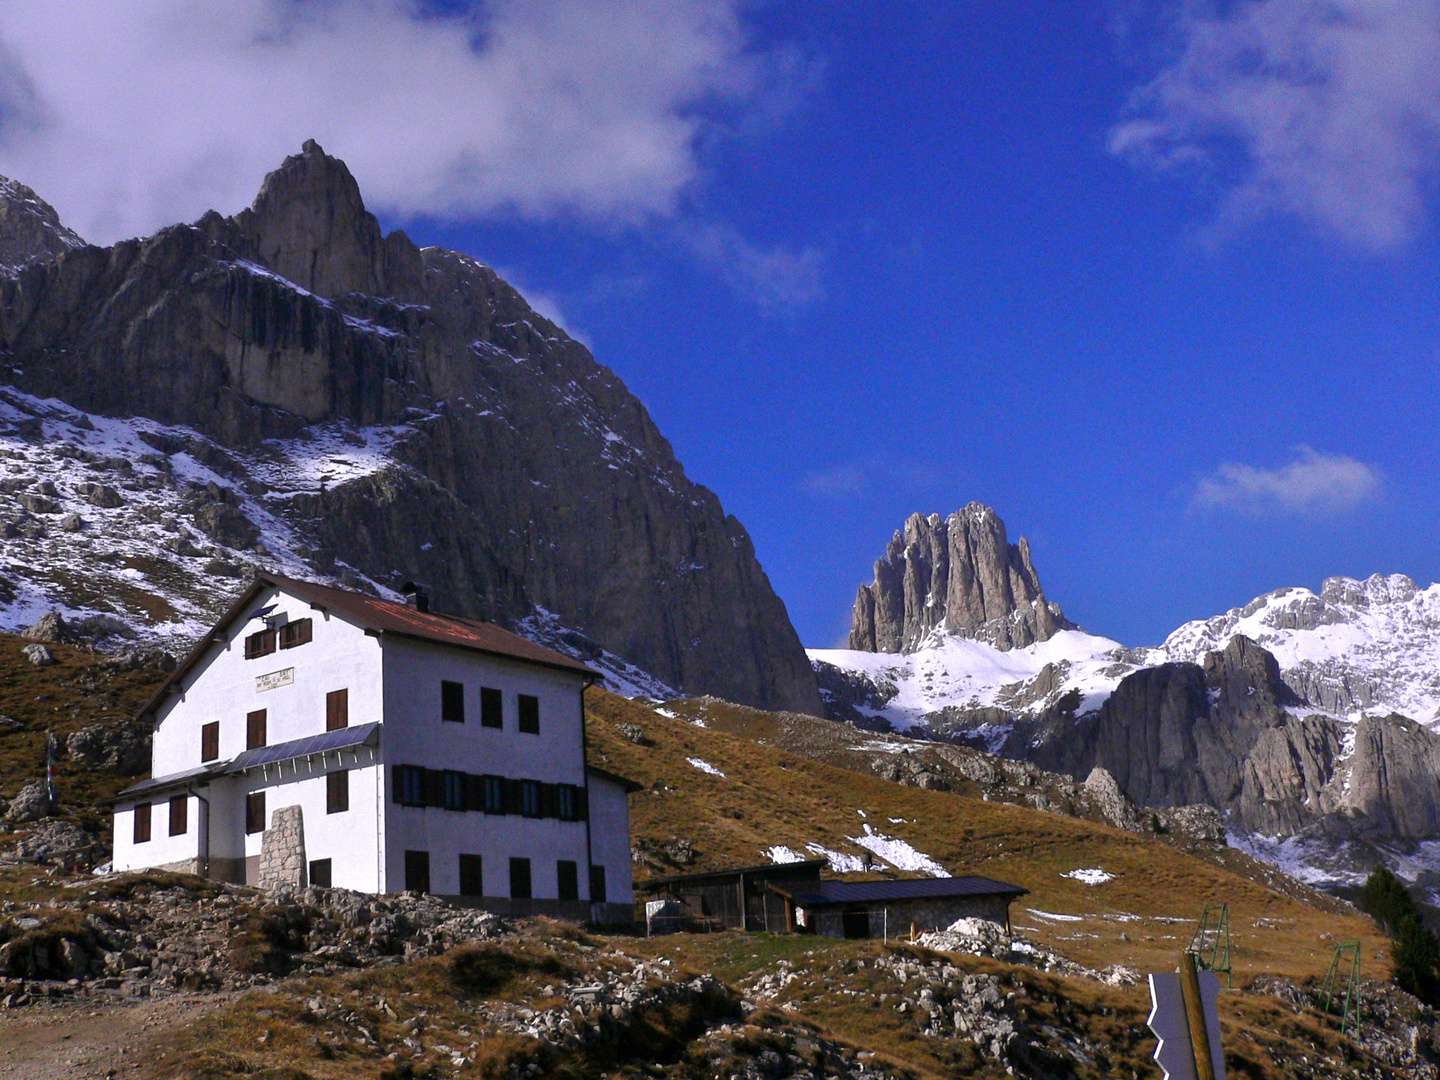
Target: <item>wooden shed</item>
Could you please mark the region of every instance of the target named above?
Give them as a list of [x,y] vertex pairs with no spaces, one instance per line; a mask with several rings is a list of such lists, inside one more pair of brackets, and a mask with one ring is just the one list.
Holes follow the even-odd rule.
[[1000,924],[1009,932],[1009,904],[1029,890],[980,876],[964,876],[891,881],[776,883],[770,888],[785,902],[786,924],[796,930],[833,937],[866,938],[908,934],[912,928],[925,931],[943,929],[962,917],[980,918]]
[[780,888],[808,892],[820,885],[820,873],[827,860],[816,859],[797,862],[740,867],[708,872],[654,878],[636,885],[636,890],[653,899],[669,899],[683,904],[691,923],[715,929],[735,929],[782,932],[794,928],[787,914],[787,903]]

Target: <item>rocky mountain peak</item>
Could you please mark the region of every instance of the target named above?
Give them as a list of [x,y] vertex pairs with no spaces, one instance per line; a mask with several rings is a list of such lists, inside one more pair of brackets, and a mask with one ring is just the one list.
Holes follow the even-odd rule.
[[1003,650],[1049,639],[1057,630],[1074,628],[1057,607],[1045,599],[1025,537],[1010,545],[1004,523],[994,509],[974,501],[943,520],[939,514],[912,514],[895,534],[875,566],[873,583],[859,587],[853,611],[849,646],[852,650],[895,653],[915,651],[936,631],[986,641]]
[[377,220],[365,207],[358,184],[344,162],[327,154],[313,139],[304,143],[300,154],[290,156],[266,178],[251,208],[236,217],[236,224],[252,235],[260,262],[280,276],[317,295],[331,298],[351,293],[384,296],[419,291],[420,252],[399,231],[384,238]]
[[15,271],[33,260],[53,258],[68,250],[83,247],[85,243],[80,236],[62,224],[56,210],[26,185],[0,176],[0,270]]

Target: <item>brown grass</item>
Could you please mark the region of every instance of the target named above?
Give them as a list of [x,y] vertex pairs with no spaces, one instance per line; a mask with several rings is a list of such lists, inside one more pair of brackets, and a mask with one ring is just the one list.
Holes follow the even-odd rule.
[[[637,840],[658,844],[677,836],[691,840],[698,854],[693,870],[764,862],[773,844],[803,852],[808,842],[856,855],[863,850],[851,840],[868,822],[876,831],[905,840],[955,874],[978,873],[1030,889],[1011,911],[1023,935],[1092,968],[1120,963],[1141,970],[1172,970],[1206,904],[1228,902],[1236,981],[1266,972],[1300,980],[1325,973],[1336,941],[1362,940],[1367,973],[1381,975],[1385,943],[1370,920],[1329,902],[1319,906],[1281,894],[1250,878],[1156,841],[1086,821],[947,793],[917,789],[826,765],[765,744],[764,720],[744,737],[660,715],[643,705],[594,689],[587,694],[592,760],[644,784],[647,790],[631,797],[632,833]],[[1088,866],[1104,868],[1115,880],[1095,888],[1061,875]],[[650,745],[637,745],[617,733],[619,722],[641,726]],[[689,756],[704,760],[727,774],[722,780],[687,764]],[[1056,920],[1045,915],[1077,916],[1079,921]]]

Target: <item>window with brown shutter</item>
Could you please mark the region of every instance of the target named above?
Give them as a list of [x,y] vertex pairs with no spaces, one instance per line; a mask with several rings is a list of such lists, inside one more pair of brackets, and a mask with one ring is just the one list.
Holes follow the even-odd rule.
[[510,873],[510,894],[512,898],[528,898],[532,897],[531,864],[531,859],[512,857],[509,859]]
[[326,693],[326,731],[346,728],[348,724],[348,688]]
[[536,696],[521,694],[518,698],[518,730],[523,733],[539,734],[540,728],[539,702]]
[[279,647],[283,649],[292,648],[312,641],[313,625],[312,619],[307,617],[287,623],[279,628]]
[[483,892],[482,860],[480,855],[462,853],[458,855],[459,871],[459,893],[463,896],[482,896]]
[[557,885],[558,899],[565,901],[574,901],[579,899],[578,886],[578,866],[575,861],[567,860],[557,860]]
[[169,836],[175,836],[184,835],[188,829],[188,796],[183,794],[172,797],[169,804]]
[[247,726],[246,749],[253,749],[264,747],[266,743],[267,710],[262,709],[247,713]]
[[249,659],[267,655],[274,652],[276,648],[276,635],[273,629],[265,629],[249,635],[245,641],[245,658]]
[[503,727],[503,700],[502,693],[498,688],[486,687],[481,686],[480,693],[481,723],[482,727],[499,729]]
[[219,758],[219,721],[203,724],[201,731],[201,762],[208,762]]
[[247,835],[265,832],[265,791],[248,794],[246,801],[246,815],[245,830]]
[[462,683],[445,680],[441,682],[442,710],[442,720],[448,722],[464,723],[464,692]]
[[349,770],[339,770],[327,774],[327,814],[334,814],[348,811],[349,775]]
[[406,850],[405,855],[405,887],[406,891],[430,893],[429,851]]
[[135,805],[133,816],[133,842],[137,844],[147,842],[151,839],[151,803]]

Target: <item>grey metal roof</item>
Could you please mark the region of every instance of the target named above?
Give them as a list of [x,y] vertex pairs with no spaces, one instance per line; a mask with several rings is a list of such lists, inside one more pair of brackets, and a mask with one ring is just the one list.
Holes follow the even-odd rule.
[[188,782],[221,774],[227,763],[217,762],[176,773],[142,780],[123,789],[116,798],[121,798],[157,789],[175,786],[182,786]]
[[229,761],[212,762],[200,767],[141,781],[122,790],[111,802],[123,801],[131,797],[169,788],[182,787],[190,783],[209,780],[215,777],[234,774],[262,765],[304,757],[308,755],[378,743],[380,724],[376,723],[333,730],[322,734],[245,751]]
[[825,881],[813,886],[807,884],[787,888],[772,886],[802,906],[813,907],[856,902],[875,902],[972,896],[1020,896],[1029,892],[1024,888],[980,876],[964,876],[893,881],[877,881],[855,882]]
[[[743,876],[751,877],[818,877],[821,869],[829,863],[824,858],[783,863],[770,863],[704,872],[656,877],[635,883],[635,888],[648,892],[677,885],[699,884]],[[810,887],[808,882],[795,888]]]
[[263,765],[329,751],[334,751],[364,745],[372,745],[377,740],[380,724],[378,722],[355,727],[347,727],[325,732],[319,735],[244,751],[231,761],[225,771],[229,773],[238,772]]

